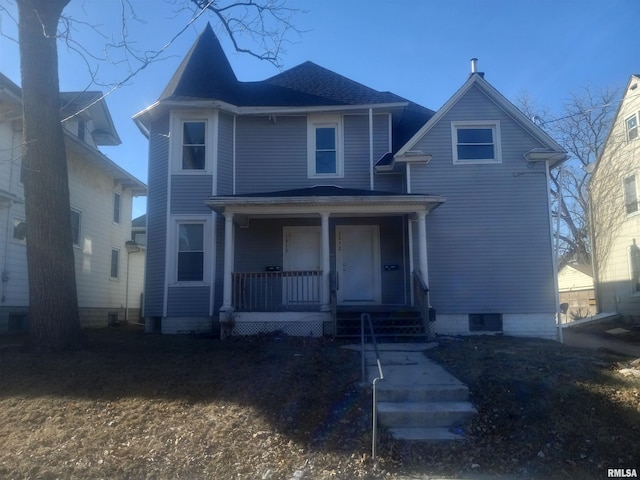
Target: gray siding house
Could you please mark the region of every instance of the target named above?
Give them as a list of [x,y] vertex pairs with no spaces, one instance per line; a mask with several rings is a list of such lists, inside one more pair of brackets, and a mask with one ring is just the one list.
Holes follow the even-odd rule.
[[559,146],[494,89],[475,68],[464,84],[437,113],[389,92],[380,92],[308,62],[259,82],[239,82],[210,26],[205,28],[156,102],[133,118],[150,141],[145,310],[149,325],[159,325],[164,333],[218,330],[222,336],[280,330],[291,335],[347,335],[361,312],[371,312],[380,331],[393,336],[436,332],[453,334],[497,332],[554,338],[557,294],[548,194],[548,171],[566,156]]

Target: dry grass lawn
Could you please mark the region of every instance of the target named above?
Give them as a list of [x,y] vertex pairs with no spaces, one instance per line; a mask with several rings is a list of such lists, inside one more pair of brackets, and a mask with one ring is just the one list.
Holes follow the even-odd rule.
[[396,442],[381,434],[379,468],[374,470],[370,457],[370,392],[357,386],[359,379],[359,357],[333,341],[268,337],[222,341],[207,337],[147,335],[134,328],[121,327],[89,332],[89,348],[79,352],[48,354],[21,351],[18,337],[0,337],[0,479],[71,479],[281,479],[424,478],[428,475],[507,474],[514,478],[606,478],[606,468],[640,468],[640,380],[618,374],[620,358],[605,353],[576,350],[549,341],[482,337],[443,340],[440,347],[428,353],[470,386],[479,414],[465,427],[468,439],[454,444],[431,445]]

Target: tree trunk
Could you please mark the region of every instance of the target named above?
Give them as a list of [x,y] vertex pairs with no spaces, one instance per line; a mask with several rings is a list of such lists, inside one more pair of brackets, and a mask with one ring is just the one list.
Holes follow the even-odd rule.
[[31,338],[36,348],[60,350],[80,347],[83,342],[83,334],[80,327],[75,274],[75,265],[72,240],[66,152],[60,116],[58,65],[56,32],[61,13],[70,0],[18,0],[22,95],[23,99],[23,152],[22,163],[27,230],[27,252],[29,287],[29,321]]

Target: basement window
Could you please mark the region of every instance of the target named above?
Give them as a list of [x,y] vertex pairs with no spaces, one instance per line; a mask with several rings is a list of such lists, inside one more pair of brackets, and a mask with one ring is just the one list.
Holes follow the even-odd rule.
[[481,314],[469,314],[469,332],[501,332],[503,329],[503,325],[502,314],[490,313],[485,313]]

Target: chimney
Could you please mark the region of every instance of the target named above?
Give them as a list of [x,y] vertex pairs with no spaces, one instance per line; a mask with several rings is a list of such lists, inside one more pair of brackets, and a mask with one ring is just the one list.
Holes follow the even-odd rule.
[[484,77],[484,73],[478,71],[478,59],[476,58],[472,58],[471,61],[471,75],[476,74],[481,75],[479,76]]
[[476,58],[472,58],[471,61],[471,73],[477,73],[477,65],[478,59]]

